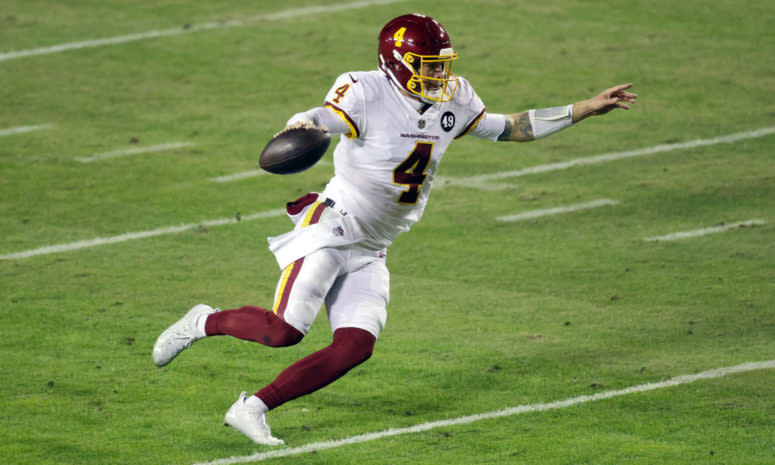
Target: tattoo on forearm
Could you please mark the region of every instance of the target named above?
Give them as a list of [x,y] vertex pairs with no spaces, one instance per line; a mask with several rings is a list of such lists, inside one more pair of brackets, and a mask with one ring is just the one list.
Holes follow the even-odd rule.
[[509,140],[516,141],[522,141],[522,142],[534,140],[533,132],[529,117],[528,112],[524,112],[517,115],[517,120],[513,124],[510,117],[506,117],[506,125],[503,132],[498,139],[500,141],[505,141]]
[[508,141],[510,138],[511,133],[512,129],[512,125],[510,119],[506,116],[505,123],[505,127],[502,133],[498,138],[498,141]]
[[518,140],[529,141],[534,139],[533,131],[529,116],[527,112],[523,112],[519,117],[515,130],[517,130],[520,136]]

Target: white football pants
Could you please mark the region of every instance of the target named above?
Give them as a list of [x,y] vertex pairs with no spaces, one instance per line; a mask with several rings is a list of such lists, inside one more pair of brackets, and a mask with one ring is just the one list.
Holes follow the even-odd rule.
[[[284,269],[276,290],[273,312],[302,333],[306,335],[325,301],[328,316],[332,331],[344,327],[353,327],[367,330],[377,338],[385,325],[387,314],[386,308],[389,300],[389,272],[386,266],[384,250],[376,250],[356,244],[342,247],[323,247],[293,262]],[[340,212],[319,201],[315,201],[295,217],[299,219],[295,228],[301,228],[341,216]]]

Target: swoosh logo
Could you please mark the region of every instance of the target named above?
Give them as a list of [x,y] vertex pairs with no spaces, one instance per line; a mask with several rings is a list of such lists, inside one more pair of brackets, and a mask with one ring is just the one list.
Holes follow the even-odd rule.
[[357,83],[358,81],[357,79],[352,76],[352,74],[348,73],[349,76],[353,83]]

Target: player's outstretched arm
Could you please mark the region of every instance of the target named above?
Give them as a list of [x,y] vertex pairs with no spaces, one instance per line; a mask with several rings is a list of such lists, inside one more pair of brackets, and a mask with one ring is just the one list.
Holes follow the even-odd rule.
[[590,116],[605,114],[616,108],[623,109],[629,109],[629,104],[634,103],[637,95],[627,91],[633,84],[629,83],[612,87],[589,99],[565,106],[525,111],[520,113],[506,115],[504,132],[499,136],[498,141],[509,141],[526,142],[550,135],[561,130]]

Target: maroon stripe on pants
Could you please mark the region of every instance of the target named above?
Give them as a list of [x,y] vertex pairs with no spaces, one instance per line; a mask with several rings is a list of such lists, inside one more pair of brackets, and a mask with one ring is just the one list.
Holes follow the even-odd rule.
[[318,223],[323,212],[327,207],[328,206],[323,203],[322,203],[316,207],[313,213],[309,223],[308,225],[304,225],[306,226]]
[[279,305],[276,309],[275,313],[282,318],[288,303],[289,297],[296,279],[302,267],[304,260],[304,256],[293,263],[290,275],[287,281],[284,285]]
[[[279,304],[276,308],[275,313],[282,318],[286,309],[291,291],[304,262],[304,256],[293,263],[291,272],[285,284],[284,282]],[[315,207],[309,222],[306,226],[318,223],[324,211],[327,207],[325,204],[321,203]]]

